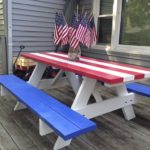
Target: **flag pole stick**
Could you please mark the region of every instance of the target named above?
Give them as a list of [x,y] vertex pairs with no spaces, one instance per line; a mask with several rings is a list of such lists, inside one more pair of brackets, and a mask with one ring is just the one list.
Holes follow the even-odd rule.
[[77,22],[79,19],[79,4],[77,4]]

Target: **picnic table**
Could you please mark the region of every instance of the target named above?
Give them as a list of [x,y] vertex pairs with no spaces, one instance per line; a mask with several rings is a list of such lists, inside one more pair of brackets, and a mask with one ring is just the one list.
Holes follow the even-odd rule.
[[[128,93],[126,86],[126,83],[134,82],[139,81],[150,78],[150,69],[142,67],[115,62],[100,60],[95,59],[86,57],[81,57],[80,60],[74,61],[68,61],[68,55],[63,53],[47,52],[42,53],[23,53],[22,56],[28,58],[35,60],[37,64],[29,80],[29,83],[37,87],[40,81],[45,70],[48,65],[60,68],[60,72],[58,74],[53,80],[54,83],[59,78],[64,71],[73,89],[76,94],[76,96],[72,103],[71,108],[82,114],[88,118],[93,118],[101,115],[118,109],[122,109],[125,119],[129,120],[134,118],[135,114],[132,105],[137,102],[133,93]],[[111,88],[116,91],[116,96],[105,100],[104,101],[100,94],[96,89],[96,83],[101,81],[104,86]],[[92,94],[95,99],[95,103],[89,104],[89,99]],[[82,75],[82,81],[80,80]]]
[[[23,53],[22,55],[23,57],[32,59],[37,62],[37,64],[28,82],[33,86],[38,87],[41,80],[43,74],[47,66],[53,66],[59,68],[60,70],[50,85],[51,87],[55,82],[59,81],[58,79],[65,73],[68,80],[74,91],[76,95],[72,103],[71,108],[76,111],[83,115],[89,119],[111,112],[118,109],[122,109],[125,119],[128,120],[135,118],[135,113],[132,105],[139,101],[134,93],[129,93],[126,86],[127,83],[132,83],[150,78],[150,69],[142,67],[114,62],[94,59],[86,57],[80,57],[80,60],[74,61],[68,61],[68,55],[63,53],[47,52],[42,53]],[[108,99],[103,99],[100,93],[96,88],[97,82],[104,83],[101,85],[108,87],[112,89],[116,92],[116,96]],[[71,140],[65,141],[59,136],[56,142],[54,149],[58,149],[70,144]],[[95,99],[95,103],[89,103],[90,95],[93,95]]]

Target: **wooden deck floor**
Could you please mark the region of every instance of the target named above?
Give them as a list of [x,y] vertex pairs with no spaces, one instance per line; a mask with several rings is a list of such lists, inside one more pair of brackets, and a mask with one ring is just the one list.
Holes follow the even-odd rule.
[[[65,150],[150,150],[150,99],[143,98],[142,103],[135,106],[134,107],[137,117],[131,121],[127,121],[123,119],[122,112],[119,110],[93,119],[97,124],[97,129],[92,132],[74,139],[69,147],[62,149]],[[8,96],[0,99],[0,150],[52,150],[53,145],[57,137],[54,133],[43,137],[40,136],[38,132],[38,118],[28,110],[25,110],[16,112],[12,111],[15,104],[15,100],[12,97]],[[45,91],[63,101],[69,106],[73,100],[74,94],[70,88],[69,86],[64,87]],[[107,89],[101,88],[104,97],[108,97],[112,95],[112,92]]]

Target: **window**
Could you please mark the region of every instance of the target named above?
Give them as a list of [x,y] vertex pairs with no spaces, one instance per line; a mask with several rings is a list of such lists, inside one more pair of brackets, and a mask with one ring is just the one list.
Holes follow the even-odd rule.
[[113,4],[114,0],[96,0],[95,3],[95,7],[97,7],[95,14],[96,18],[96,22],[97,30],[98,39],[97,44],[105,45],[108,44],[110,45],[111,41],[112,27],[113,10]]
[[95,23],[96,23],[98,39],[96,47],[100,48],[101,47],[106,49],[109,45],[109,49],[123,50],[128,49],[128,51],[131,50],[141,50],[141,45],[143,50],[145,50],[149,49],[150,43],[150,1],[148,0],[97,0],[93,0],[93,10],[95,18]]
[[119,43],[122,44],[126,45],[145,46],[150,46],[150,1],[148,0],[141,1],[137,0],[123,0],[122,5],[122,11],[121,26],[120,35],[120,39]]

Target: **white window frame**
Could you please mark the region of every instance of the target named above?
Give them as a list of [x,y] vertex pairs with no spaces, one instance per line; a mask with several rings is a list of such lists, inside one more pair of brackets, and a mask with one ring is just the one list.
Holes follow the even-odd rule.
[[[92,48],[97,49],[109,51],[109,50],[116,51],[124,52],[125,53],[146,54],[150,55],[150,47],[148,46],[141,46],[127,45],[119,44],[120,28],[121,24],[121,20],[122,4],[122,0],[114,0],[113,10],[112,17],[112,27],[111,44],[109,45],[96,45],[92,46]],[[95,22],[96,28],[97,30],[97,26],[99,13],[100,0],[93,0],[93,13],[95,18]]]

